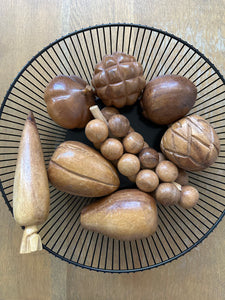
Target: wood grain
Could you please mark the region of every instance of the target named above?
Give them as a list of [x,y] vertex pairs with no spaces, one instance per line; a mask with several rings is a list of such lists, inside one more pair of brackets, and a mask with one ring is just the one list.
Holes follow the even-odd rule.
[[[225,299],[225,218],[221,221],[213,233],[196,248],[184,256],[173,262],[152,270],[129,274],[105,274],[74,267],[66,263],[44,251],[37,254],[19,255],[19,248],[22,232],[19,226],[15,223],[2,198],[0,198],[0,218],[1,222],[0,231],[1,238],[0,247],[1,260],[0,277],[0,299],[4,300],[93,299],[181,299]],[[182,38],[197,48],[213,62],[223,75],[225,75],[225,66],[224,61],[225,47],[224,43],[225,31],[224,14],[225,0],[174,1],[138,0],[116,0],[112,1],[90,0],[75,1],[67,0],[16,0],[2,0],[0,6],[1,28],[0,51],[0,74],[1,86],[0,95],[2,100],[13,79],[30,58],[46,45],[65,34],[90,25],[113,22],[138,23],[151,26],[165,30]]]

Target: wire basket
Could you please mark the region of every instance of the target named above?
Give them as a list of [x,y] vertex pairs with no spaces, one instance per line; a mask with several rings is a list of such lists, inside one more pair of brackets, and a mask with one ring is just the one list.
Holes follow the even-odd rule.
[[[179,74],[188,78],[196,85],[198,91],[197,100],[190,114],[194,113],[202,116],[211,123],[220,138],[221,146],[220,155],[214,165],[207,169],[197,173],[189,172],[190,184],[196,187],[200,194],[200,199],[197,205],[189,210],[184,210],[176,206],[170,207],[163,207],[158,204],[159,222],[157,231],[149,238],[129,242],[115,240],[99,234],[88,231],[82,228],[79,220],[81,209],[93,199],[73,196],[59,191],[50,185],[51,204],[49,218],[39,231],[42,239],[44,249],[67,262],[82,267],[93,270],[107,272],[126,272],[150,269],[174,260],[187,252],[200,243],[216,226],[224,215],[225,211],[224,193],[225,189],[225,173],[224,169],[225,159],[225,131],[224,127],[225,117],[225,81],[217,69],[207,58],[191,45],[171,34],[151,27],[131,24],[106,24],[78,30],[59,39],[47,46],[31,59],[20,72],[11,85],[3,101],[0,113],[0,186],[3,197],[10,211],[12,212],[13,182],[18,149],[21,133],[29,110],[33,110],[42,143],[46,167],[56,147],[62,142],[69,139],[78,140],[88,143],[83,130],[65,130],[53,122],[48,115],[43,97],[45,88],[52,78],[60,74],[70,75],[75,74],[81,77],[90,84],[95,64],[101,60],[105,54],[110,54],[116,51],[120,51],[133,55],[142,64],[147,81],[157,76],[165,74]],[[165,128],[146,124],[138,114],[138,104],[131,109],[126,109],[122,112],[127,115],[133,127],[139,132],[143,134],[150,146],[157,148]],[[146,130],[151,133],[151,138],[146,137]],[[127,182],[122,180],[122,187],[127,187]]]

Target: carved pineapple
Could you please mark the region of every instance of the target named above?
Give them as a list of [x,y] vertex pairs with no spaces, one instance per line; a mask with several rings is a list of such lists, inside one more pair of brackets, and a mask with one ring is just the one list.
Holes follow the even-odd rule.
[[118,108],[122,108],[126,105],[132,105],[135,103],[144,87],[146,82],[143,76],[143,69],[140,63],[132,56],[124,53],[117,52],[110,55],[105,55],[102,60],[95,66],[93,79],[92,80],[92,84],[96,91],[97,96],[101,99],[106,106],[114,106]]
[[179,167],[186,170],[191,171],[199,171],[204,169],[208,167],[213,164],[216,160],[219,154],[220,148],[220,142],[218,137],[215,131],[211,125],[202,117],[196,115],[192,115],[179,120],[176,122],[167,130],[162,138],[161,143],[161,149],[164,154],[167,158],[173,162]]

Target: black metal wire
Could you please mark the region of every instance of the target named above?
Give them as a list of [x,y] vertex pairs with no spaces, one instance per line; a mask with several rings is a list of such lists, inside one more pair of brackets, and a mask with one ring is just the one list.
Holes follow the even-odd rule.
[[93,199],[73,196],[57,191],[54,187],[50,186],[51,203],[49,217],[45,224],[39,230],[43,243],[43,247],[52,254],[65,261],[80,267],[98,271],[119,273],[141,271],[160,266],[180,257],[195,247],[211,233],[225,214],[225,204],[224,200],[225,182],[224,166],[225,162],[224,147],[225,134],[224,130],[225,112],[225,82],[223,77],[217,69],[206,57],[190,44],[171,34],[152,27],[133,24],[103,24],[82,29],[71,33],[55,41],[43,49],[29,61],[19,73],[8,90],[1,106],[0,117],[0,187],[3,198],[12,214],[12,205],[13,183],[18,147],[25,120],[29,110],[34,112],[43,148],[46,166],[56,147],[66,139],[67,131],[56,124],[49,118],[43,97],[45,88],[51,79],[60,74],[70,75],[75,74],[87,80],[90,85],[95,64],[101,60],[104,55],[119,51],[134,55],[143,66],[146,81],[164,74],[175,73],[186,77],[194,82],[198,91],[197,101],[191,112],[201,115],[212,124],[217,132],[221,142],[221,150],[219,158],[211,168],[198,173],[190,172],[190,183],[198,189],[200,194],[200,201],[195,207],[189,210],[184,210],[176,206],[169,208],[158,205],[159,221],[158,229],[154,235],[145,239],[128,242],[114,240],[97,233],[87,231],[81,227],[79,220],[81,209]]

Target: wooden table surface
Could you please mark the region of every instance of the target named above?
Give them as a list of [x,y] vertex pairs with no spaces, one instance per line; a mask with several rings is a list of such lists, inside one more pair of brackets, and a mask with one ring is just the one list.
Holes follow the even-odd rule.
[[[197,247],[187,254],[173,262],[152,270],[129,274],[106,274],[85,270],[68,264],[64,262],[45,251],[29,255],[19,255],[18,253],[22,232],[21,228],[15,223],[2,198],[0,198],[0,300],[7,300],[88,299],[184,299],[208,299],[221,300],[225,298],[225,218],[221,221],[216,229]],[[73,0],[1,0],[0,5],[1,30],[0,49],[0,99],[2,100],[11,82],[28,60],[46,45],[65,34],[84,27],[101,23],[118,22],[137,23],[151,26],[165,30],[182,38],[196,47],[210,59],[225,77],[225,0],[212,1],[208,0],[170,1],[148,0],[104,0]]]

